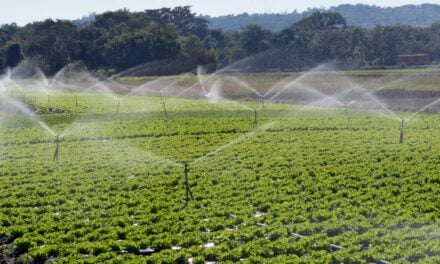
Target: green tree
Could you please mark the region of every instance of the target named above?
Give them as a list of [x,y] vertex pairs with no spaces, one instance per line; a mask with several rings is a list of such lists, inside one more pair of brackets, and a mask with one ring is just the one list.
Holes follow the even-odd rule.
[[101,67],[106,66],[106,62],[102,51],[104,46],[107,41],[108,36],[105,30],[95,26],[91,25],[81,29],[79,33],[80,39],[80,51],[79,59],[85,63],[90,69],[97,69]]
[[79,57],[80,53],[79,36],[77,28],[70,22],[58,20],[54,21],[49,19],[42,22],[36,22],[19,29],[17,33],[14,36],[15,42],[19,43],[25,56],[34,61],[36,65],[40,67],[44,71],[49,74],[54,74],[66,65],[74,61]]
[[196,16],[196,14],[192,13],[190,6],[180,6],[173,9],[169,8],[154,9],[145,11],[146,16],[151,19],[157,23],[164,24],[172,24],[176,25],[179,30],[180,34],[187,36],[191,35],[195,35],[202,39],[206,37],[209,33],[208,28],[208,22],[204,19]]
[[5,65],[6,55],[8,47],[8,42],[12,39],[13,35],[17,32],[18,28],[18,26],[14,23],[10,24],[0,25],[0,71]]
[[193,69],[200,65],[209,66],[210,70],[214,70],[217,64],[218,56],[217,52],[215,48],[207,49],[201,40],[195,35],[192,35],[187,37],[183,37],[181,41],[182,55],[188,65],[189,69]]
[[264,51],[270,48],[273,35],[269,30],[264,30],[261,26],[257,25],[249,25],[241,29],[242,31],[239,37],[239,47],[243,50],[245,55],[250,55],[259,53]]
[[15,43],[15,44],[10,45],[7,50],[5,64],[5,66],[12,68],[17,66],[21,61],[23,58],[20,45]]
[[128,32],[110,39],[105,43],[103,53],[106,63],[111,68],[120,71],[151,61],[156,60],[175,58],[180,54],[180,46],[177,40],[178,38],[178,34],[176,28],[171,25],[159,25],[155,23],[151,23],[147,28],[133,32]]
[[317,11],[310,16],[301,20],[292,26],[300,30],[311,30],[315,31],[328,30],[333,30],[342,28],[346,26],[346,22],[344,18],[338,13],[330,13],[326,12],[322,13]]

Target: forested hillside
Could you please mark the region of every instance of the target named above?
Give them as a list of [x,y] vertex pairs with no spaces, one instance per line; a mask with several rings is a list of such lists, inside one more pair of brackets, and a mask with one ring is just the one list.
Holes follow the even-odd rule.
[[440,21],[440,5],[433,4],[413,5],[407,5],[399,7],[381,7],[358,4],[356,5],[345,4],[327,9],[320,9],[318,8],[310,9],[304,12],[295,12],[280,14],[248,14],[232,15],[216,17],[205,16],[204,18],[208,20],[210,28],[219,28],[228,31],[239,31],[241,27],[251,24],[256,24],[260,25],[264,28],[272,31],[279,32],[292,24],[310,15],[315,12],[334,12],[339,13],[346,18],[348,25],[358,26],[371,28],[380,25],[384,26],[402,24],[416,26],[428,26],[436,22]]

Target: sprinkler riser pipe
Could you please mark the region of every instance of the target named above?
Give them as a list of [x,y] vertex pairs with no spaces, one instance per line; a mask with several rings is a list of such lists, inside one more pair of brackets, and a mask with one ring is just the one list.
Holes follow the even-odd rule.
[[120,106],[120,102],[118,99],[117,106],[116,113],[119,113]]
[[165,102],[162,102],[164,114],[166,119],[168,116],[168,112],[167,111]]
[[400,133],[399,144],[403,144],[404,138],[404,120],[402,119],[400,130]]
[[188,165],[186,162],[184,165],[185,187],[186,187],[186,201],[189,201],[190,199],[194,200],[194,198],[190,188],[188,174],[189,174],[189,170]]
[[59,157],[59,135],[56,136],[55,145],[56,143],[54,154],[53,161],[58,161]]
[[257,114],[257,110],[254,110],[254,123],[257,123],[257,119],[258,115]]

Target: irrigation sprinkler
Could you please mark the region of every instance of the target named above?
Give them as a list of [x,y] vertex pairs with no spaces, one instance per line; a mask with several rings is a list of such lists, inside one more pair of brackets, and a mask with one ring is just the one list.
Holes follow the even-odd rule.
[[194,198],[190,188],[188,176],[189,170],[188,165],[186,162],[184,165],[185,184],[186,186],[186,201],[189,201],[190,196],[193,201],[194,199]]
[[118,99],[117,104],[116,114],[117,113],[119,113],[120,106],[120,102]]
[[165,118],[169,117],[168,116],[168,112],[167,111],[165,102],[162,102],[163,110]]
[[59,137],[61,136],[57,135],[56,137],[55,144],[56,144],[53,158],[53,161],[58,161],[59,157],[59,145],[60,139]]
[[164,101],[163,100],[163,90],[160,90],[160,100],[163,104]]
[[404,119],[401,120],[400,135],[399,144],[402,144],[404,139]]
[[50,104],[50,95],[47,95],[47,103]]
[[258,114],[257,116],[257,111],[258,110],[254,109],[254,123],[257,124],[257,120]]
[[78,97],[79,96],[75,95],[75,106],[78,107]]
[[348,112],[348,104],[350,103],[346,102],[344,104],[344,111],[346,115]]

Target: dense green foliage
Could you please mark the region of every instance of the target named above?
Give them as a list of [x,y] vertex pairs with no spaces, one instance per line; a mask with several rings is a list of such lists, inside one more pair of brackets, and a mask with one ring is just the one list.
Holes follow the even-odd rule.
[[20,45],[16,44],[12,44],[12,45],[8,47],[6,54],[5,65],[8,67],[13,68],[19,65],[23,58]]
[[[41,68],[46,74],[54,74],[70,63],[80,61],[92,70],[105,70],[111,73],[122,71],[144,63],[167,60],[178,61],[181,67],[176,70],[169,69],[163,73],[169,74],[174,72],[191,71],[200,64],[207,65],[216,63],[216,54],[209,55],[216,50],[208,44],[202,43],[199,50],[188,50],[186,43],[194,36],[202,40],[207,39],[209,34],[206,21],[197,17],[191,13],[189,7],[178,7],[174,9],[166,8],[133,13],[126,10],[120,10],[97,15],[92,23],[86,26],[76,25],[68,21],[56,21],[48,20],[41,22],[35,22],[17,29],[15,25],[4,25],[0,30],[0,46],[4,51],[0,53],[0,59],[5,57],[6,49],[12,44],[19,44],[25,58]],[[7,66],[3,58],[0,63],[3,68]]]
[[[54,75],[69,63],[80,62],[100,75],[109,75],[122,72],[123,75],[165,75],[194,71],[200,65],[204,66],[210,71],[226,67],[238,71],[287,71],[308,69],[325,62],[332,61],[344,68],[358,68],[370,66],[396,65],[396,59],[399,54],[427,53],[435,63],[440,60],[440,24],[433,24],[429,27],[416,27],[403,25],[389,26],[379,26],[369,29],[347,25],[344,17],[337,13],[325,12],[316,12],[289,26],[278,32],[268,30],[259,25],[246,25],[238,32],[227,32],[209,29],[208,22],[192,13],[189,7],[177,7],[173,9],[166,8],[136,12],[121,10],[96,15],[92,23],[84,25],[67,21],[51,21],[35,22],[22,27],[14,25],[3,25],[0,29],[0,69],[17,64],[17,60],[23,57],[40,68],[47,74]],[[15,61],[8,63],[8,55],[13,55]]]
[[[61,92],[52,94],[49,102],[44,94],[25,92],[41,110],[51,107],[65,110],[63,114],[38,116],[58,133],[69,131],[60,143],[60,161],[52,162],[54,138],[34,121],[24,116],[2,115],[0,145],[0,239],[11,241],[0,247],[0,256],[7,257],[14,254],[19,261],[33,260],[40,264],[49,258],[57,263],[100,263],[110,260],[114,263],[184,263],[192,258],[194,264],[209,261],[256,263],[379,263],[383,260],[399,263],[438,263],[440,250],[439,234],[440,200],[439,164],[440,140],[437,136],[440,128],[439,115],[422,115],[407,125],[405,144],[398,144],[398,123],[383,112],[306,107],[278,104],[270,104],[260,111],[258,125],[253,123],[253,114],[239,103],[255,109],[259,104],[252,102],[221,102],[214,104],[192,99],[164,99],[168,107],[168,117],[164,119],[160,98],[137,96],[120,98],[120,112],[115,114],[117,99],[109,95],[84,93],[78,94],[78,107],[75,103],[75,94]],[[190,184],[196,200],[186,202],[182,163],[189,163],[202,157],[199,161],[190,165]]]

